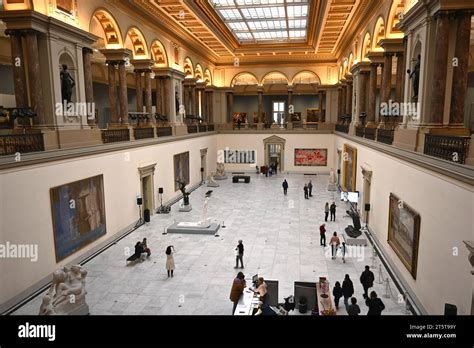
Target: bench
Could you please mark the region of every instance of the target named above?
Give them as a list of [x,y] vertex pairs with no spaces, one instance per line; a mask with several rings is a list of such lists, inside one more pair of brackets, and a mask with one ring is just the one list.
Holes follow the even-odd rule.
[[233,183],[237,183],[241,180],[244,180],[245,183],[250,183],[250,176],[242,175],[234,175],[232,179]]

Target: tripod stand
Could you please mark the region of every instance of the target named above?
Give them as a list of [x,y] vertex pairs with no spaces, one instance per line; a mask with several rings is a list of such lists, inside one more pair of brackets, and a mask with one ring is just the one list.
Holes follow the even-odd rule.
[[139,210],[139,219],[136,224],[135,227],[136,228],[144,224],[144,221],[142,217],[142,205],[140,204],[138,204]]

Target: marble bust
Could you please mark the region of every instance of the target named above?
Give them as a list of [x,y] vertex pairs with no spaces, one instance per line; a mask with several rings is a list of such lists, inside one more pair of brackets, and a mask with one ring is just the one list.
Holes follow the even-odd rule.
[[328,191],[336,191],[337,189],[336,181],[337,183],[337,181],[335,173],[333,169],[332,167],[329,175],[328,184]]
[[220,180],[228,179],[225,172],[224,163],[219,163],[219,162],[217,163],[215,179]]

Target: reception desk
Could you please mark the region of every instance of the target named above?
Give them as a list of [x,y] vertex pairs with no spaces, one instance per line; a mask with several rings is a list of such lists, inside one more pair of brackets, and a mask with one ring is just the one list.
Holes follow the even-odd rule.
[[260,301],[259,297],[260,297],[257,293],[257,295],[246,287],[244,291],[239,300],[238,304],[234,313],[234,315],[252,315],[254,309],[258,307],[258,302]]

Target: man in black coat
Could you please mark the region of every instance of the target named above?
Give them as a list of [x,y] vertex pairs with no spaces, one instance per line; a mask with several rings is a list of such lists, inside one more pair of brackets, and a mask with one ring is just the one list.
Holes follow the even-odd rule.
[[381,312],[385,309],[385,305],[383,303],[377,296],[376,292],[372,291],[369,298],[366,299],[366,304],[369,308],[367,315],[381,315]]
[[286,178],[282,184],[283,189],[284,193],[284,195],[287,195],[288,184]]
[[335,221],[336,211],[336,207],[335,202],[333,202],[330,207],[330,221]]
[[351,298],[354,293],[354,290],[352,280],[350,279],[348,274],[346,274],[344,280],[342,284],[342,288],[344,300],[344,303],[347,310],[349,304],[348,303],[349,298]]
[[368,289],[372,287],[375,278],[373,273],[368,265],[366,265],[365,268],[360,277],[360,281],[363,286],[364,290],[364,299],[367,299],[368,293]]

